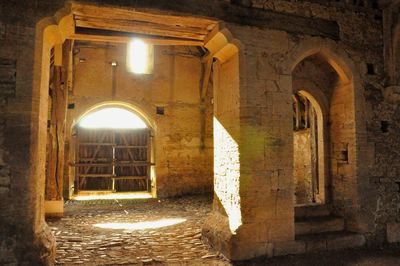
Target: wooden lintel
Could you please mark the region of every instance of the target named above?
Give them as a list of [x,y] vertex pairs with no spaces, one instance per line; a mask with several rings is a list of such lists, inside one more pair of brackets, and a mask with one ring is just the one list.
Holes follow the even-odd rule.
[[178,33],[186,33],[206,35],[218,24],[213,24],[205,26],[193,25],[181,25],[177,22],[173,24],[166,24],[161,21],[144,20],[121,18],[101,18],[97,17],[83,16],[75,15],[74,19],[78,27],[80,23],[98,23],[111,24],[117,26],[132,26],[135,28],[141,28],[145,29],[147,28],[159,30],[170,31]]
[[203,41],[208,31],[200,28],[181,28],[169,26],[155,24],[148,22],[133,21],[123,20],[111,20],[92,18],[79,17],[75,19],[76,27],[86,28],[93,29],[102,29],[106,30],[127,32],[150,35],[151,36],[155,35],[160,36],[170,37],[177,38],[182,38],[194,40]]
[[215,24],[215,26],[209,26],[210,28],[208,29],[209,31],[207,35],[205,36],[204,41],[205,44],[209,42],[223,27],[222,22],[218,22],[220,23]]
[[207,93],[208,86],[210,78],[212,67],[213,58],[211,56],[206,62],[204,65],[205,66],[204,73],[202,81],[201,94],[201,99],[204,99]]
[[[116,36],[118,35],[112,36],[101,35],[81,34],[74,34],[68,37],[73,40],[84,41],[106,42],[115,43],[127,43],[131,41],[134,37],[124,36]],[[139,37],[145,42],[154,45],[165,45],[188,46],[202,46],[205,44],[201,41],[198,41],[181,39],[159,38],[145,38]]]
[[211,55],[210,57],[206,56],[207,60],[207,61],[202,63],[203,65],[203,75],[201,83],[200,92],[200,103],[201,101],[200,110],[200,145],[201,149],[205,149],[206,124],[206,105],[205,100],[207,93],[209,83],[212,69],[213,62],[213,58]]
[[123,18],[132,20],[149,21],[167,25],[176,26],[189,26],[206,28],[213,24],[217,23],[217,21],[211,19],[199,17],[187,16],[179,16],[175,15],[158,13],[142,12],[138,11],[134,9],[126,9],[111,7],[101,7],[93,5],[82,4],[76,3],[72,3],[72,11],[74,15],[87,16],[103,18],[115,19],[119,19]]

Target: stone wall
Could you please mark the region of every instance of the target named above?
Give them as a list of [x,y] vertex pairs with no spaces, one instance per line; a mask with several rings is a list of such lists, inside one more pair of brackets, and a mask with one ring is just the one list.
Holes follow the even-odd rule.
[[[200,107],[201,55],[197,49],[188,47],[155,46],[154,65],[153,73],[148,75],[140,75],[129,73],[125,66],[126,59],[125,54],[127,46],[120,44],[87,43],[75,46],[73,92],[69,99],[70,104],[74,104],[74,109],[69,110],[67,129],[71,129],[83,113],[94,106],[109,101],[128,103],[142,111],[152,125],[156,186],[158,197],[175,196],[211,192],[212,188],[213,172],[212,110],[207,110],[205,147],[201,148],[200,135]],[[112,68],[111,63],[114,59],[117,63],[116,72],[115,97],[112,96]],[[157,114],[157,107],[164,108],[164,114]],[[207,100],[209,108],[211,100],[208,96]],[[71,136],[71,131],[66,135]]]
[[[161,1],[157,0],[119,1],[93,1],[86,2],[143,8],[161,9],[173,13],[213,17],[225,21],[232,34],[243,43],[240,59],[240,142],[240,204],[243,224],[236,237],[240,246],[249,247],[243,251],[240,258],[268,254],[281,254],[282,247],[295,250],[293,216],[293,151],[291,97],[292,93],[292,67],[306,56],[322,50],[325,55],[337,55],[331,63],[347,67],[354,83],[354,94],[349,95],[355,102],[355,115],[349,118],[354,124],[357,139],[349,154],[357,175],[350,175],[345,168],[342,176],[345,190],[352,198],[344,198],[343,211],[351,228],[367,234],[370,245],[386,241],[386,231],[393,237],[398,230],[400,206],[399,185],[400,115],[397,105],[386,101],[376,83],[382,84],[384,79],[383,62],[382,13],[375,9],[355,9],[337,5],[318,4],[314,1],[254,0],[250,9],[248,5],[233,5],[227,0],[202,1],[194,0]],[[47,119],[38,115],[46,112],[47,91],[41,94],[38,90],[41,54],[41,38],[41,28],[33,26],[45,17],[54,15],[64,4],[64,0],[52,1],[41,0],[28,2],[24,1],[4,2],[0,4],[0,58],[16,61],[16,95],[0,101],[2,111],[0,133],[1,166],[0,205],[0,248],[0,263],[12,262],[41,264],[52,260],[52,238],[48,235],[43,217],[44,169],[44,155],[38,143],[44,143]],[[171,116],[180,116],[178,103]],[[177,149],[173,154],[174,159],[179,157]],[[255,246],[249,245],[253,240],[257,238]],[[179,189],[165,194],[180,193]],[[320,24],[327,27],[314,27]]]
[[[4,14],[1,18],[0,27],[0,200],[0,264],[16,264],[28,261],[32,264],[51,263],[54,258],[54,251],[55,245],[53,237],[44,222],[43,204],[44,184],[44,175],[34,175],[35,169],[45,166],[38,159],[38,154],[33,153],[31,147],[37,136],[31,134],[31,129],[34,123],[32,120],[38,120],[37,111],[32,109],[32,93],[35,35],[34,24],[28,25],[14,23],[15,21],[9,20],[9,16]],[[4,11],[2,3],[0,9]]]
[[[365,161],[363,157],[372,152],[367,146],[365,136],[364,82],[368,78],[366,74],[366,62],[374,64],[379,74],[381,63],[379,57],[381,53],[380,31],[381,21],[370,15],[312,5],[308,9],[315,8],[314,15],[329,20],[336,20],[340,27],[339,40],[333,41],[318,37],[309,37],[299,32],[295,33],[257,27],[233,24],[227,25],[233,35],[243,43],[243,62],[240,66],[241,70],[241,137],[245,140],[241,149],[241,158],[245,158],[241,178],[246,191],[253,192],[247,198],[242,196],[243,212],[248,210],[243,219],[249,214],[249,223],[260,225],[254,231],[257,235],[263,227],[266,232],[266,241],[272,243],[278,255],[282,246],[302,249],[293,243],[293,200],[294,196],[292,118],[291,104],[293,69],[299,62],[311,55],[320,56],[346,81],[342,84],[336,84],[335,80],[326,86],[341,92],[342,110],[335,104],[336,108],[345,114],[346,119],[335,119],[335,128],[340,130],[335,132],[337,142],[359,144],[349,147],[350,165],[344,165],[339,174],[342,178],[335,183],[337,194],[338,212],[346,217],[350,230],[369,232],[368,203],[366,203],[364,193],[368,194],[373,188],[365,182],[367,170],[365,165],[353,166]],[[299,15],[304,3],[280,1],[287,4],[278,11]],[[365,24],[372,26],[368,30],[362,31],[357,28]],[[358,36],[352,36],[357,29]],[[308,17],[312,15],[302,15]]]

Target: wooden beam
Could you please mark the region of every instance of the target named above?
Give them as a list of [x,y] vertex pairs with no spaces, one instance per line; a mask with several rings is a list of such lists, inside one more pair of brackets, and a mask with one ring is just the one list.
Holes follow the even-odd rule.
[[205,36],[204,40],[204,44],[208,43],[223,27],[222,22],[221,22],[214,25],[210,25],[208,29],[209,31],[207,35]]
[[[51,109],[50,126],[48,136],[48,142],[49,146],[48,151],[47,167],[46,186],[46,200],[58,200],[62,199],[64,168],[64,159],[65,131],[67,105],[68,91],[67,87],[63,85],[66,81],[67,75],[63,74],[63,70],[61,66],[55,66],[51,69],[54,71],[51,94]],[[68,65],[68,56],[64,52],[63,59],[64,74],[65,73],[65,69]],[[69,43],[68,41],[63,50],[68,52]]]
[[120,19],[122,18],[130,20],[145,21],[150,21],[156,23],[172,26],[187,27],[197,27],[206,28],[213,24],[217,23],[217,21],[211,19],[199,17],[187,16],[180,16],[168,14],[144,12],[140,12],[136,10],[132,9],[126,9],[107,7],[102,7],[91,5],[85,5],[74,3],[72,5],[72,10],[73,14],[83,16],[89,16],[101,18]]
[[294,130],[299,130],[300,128],[301,113],[299,100],[297,95],[298,94],[292,96],[292,97],[294,104],[295,109],[294,111],[295,117],[295,121],[296,121]]
[[208,86],[209,84],[212,67],[213,59],[211,56],[204,65],[204,74],[202,80],[201,95],[201,99],[204,99],[207,93]]
[[[117,43],[127,43],[131,41],[135,36],[130,37],[128,36],[117,36],[119,35],[111,36],[102,35],[80,34],[74,34],[68,37],[73,40],[86,41],[104,42]],[[147,43],[154,45],[165,45],[188,46],[203,46],[203,41],[198,41],[182,39],[163,38],[159,38],[155,37],[154,38],[148,37],[142,38],[144,37],[138,37],[142,40]]]
[[213,57],[211,56],[206,58],[208,59],[202,64],[203,71],[203,74],[200,91],[200,117],[201,121],[200,128],[200,145],[201,149],[205,149],[206,124],[206,104],[205,99],[206,97],[211,74],[213,62]]
[[88,18],[88,17],[75,17],[76,27],[90,28],[99,29],[104,29],[109,30],[136,33],[149,35],[153,35],[187,39],[203,41],[208,31],[200,28],[182,28],[166,26],[161,24],[156,24],[149,22],[134,21],[130,20],[114,19]]
[[318,128],[317,117],[313,106],[310,106],[310,125],[311,155],[311,159],[312,193],[312,201],[316,203],[317,194],[319,194],[319,176],[318,169],[319,171],[318,152]]
[[304,104],[305,109],[304,114],[305,127],[306,129],[309,128],[310,124],[310,103],[307,98],[300,96],[301,98],[301,100]]
[[160,30],[171,31],[179,33],[190,33],[197,34],[206,35],[218,24],[212,24],[205,26],[207,27],[196,25],[176,25],[179,23],[175,23],[171,25],[167,25],[161,21],[162,22],[158,22],[151,20],[146,20],[128,19],[124,17],[116,18],[93,17],[89,16],[83,16],[75,15],[74,18],[76,24],[79,28],[79,23],[88,22],[86,23],[94,22],[99,23],[103,23],[107,24],[107,23],[124,26],[131,26],[147,28],[151,28],[156,30]]

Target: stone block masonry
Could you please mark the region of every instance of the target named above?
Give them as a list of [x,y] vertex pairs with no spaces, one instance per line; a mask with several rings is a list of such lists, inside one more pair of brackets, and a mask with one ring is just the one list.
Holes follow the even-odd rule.
[[16,87],[16,60],[0,58],[0,97],[14,96],[15,95]]
[[[4,146],[5,136],[4,138],[4,133],[6,121],[6,119],[0,115],[0,194],[5,194],[9,192],[10,188],[10,171],[6,161],[8,153]],[[5,108],[6,100],[5,98],[0,97],[0,114],[4,113],[5,112]]]
[[[400,137],[400,114],[397,104],[387,102],[376,84],[386,84],[384,48],[390,41],[382,30],[387,14],[397,18],[398,8],[388,12],[369,7],[350,7],[336,1],[293,1],[279,0],[253,1],[245,6],[233,5],[227,0],[186,0],[166,1],[154,0],[78,1],[102,6],[109,5],[128,10],[137,10],[149,13],[211,18],[223,23],[233,36],[225,36],[226,50],[239,49],[234,61],[223,62],[225,70],[235,65],[238,71],[231,75],[226,70],[220,78],[222,89],[214,93],[214,115],[210,104],[207,122],[214,123],[214,137],[212,125],[207,130],[206,151],[200,153],[200,129],[196,128],[200,114],[198,97],[201,62],[186,63],[194,59],[169,57],[161,64],[154,83],[149,80],[120,79],[118,99],[141,104],[153,117],[160,131],[156,153],[163,161],[156,161],[160,197],[211,191],[213,173],[215,196],[211,218],[206,221],[205,234],[226,255],[238,260],[264,255],[271,256],[345,247],[352,241],[358,245],[399,241],[398,232],[400,198],[398,189]],[[48,93],[48,77],[46,73],[42,52],[50,49],[49,40],[43,38],[44,24],[58,23],[64,13],[59,11],[68,0],[41,1],[3,1],[0,5],[0,250],[0,264],[52,264],[54,257],[54,241],[45,223],[43,209],[45,165],[45,152]],[[355,238],[349,237],[316,243],[296,241],[294,224],[293,135],[293,121],[292,100],[294,78],[292,69],[299,64],[317,78],[312,80],[321,93],[328,95],[328,125],[333,129],[328,132],[329,146],[326,161],[330,164],[326,171],[335,180],[328,187],[331,193],[327,198],[334,202],[333,211],[344,218],[346,229],[358,233]],[[93,95],[78,95],[75,108],[82,110],[110,97],[105,86],[91,89]],[[334,70],[339,80],[323,79],[318,69],[325,73]],[[92,80],[105,85],[105,75],[91,76]],[[159,105],[166,108],[164,116],[154,114]],[[185,74],[175,79],[169,79],[173,70]],[[304,59],[316,54],[318,59],[311,64]],[[223,143],[213,147],[212,138]],[[96,66],[106,66],[105,59]],[[147,89],[136,89],[145,83]],[[85,88],[84,79],[77,79]]]

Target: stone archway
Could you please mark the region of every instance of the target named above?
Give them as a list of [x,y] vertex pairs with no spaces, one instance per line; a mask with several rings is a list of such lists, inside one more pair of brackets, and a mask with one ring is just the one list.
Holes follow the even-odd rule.
[[[47,233],[46,238],[53,244],[43,248],[49,255],[43,256],[42,260],[47,260],[49,264],[54,258],[54,241],[48,232],[46,224],[44,220],[43,195],[43,190],[45,166],[45,148],[48,104],[47,99],[49,74],[48,70],[50,63],[50,53],[53,48],[55,50],[56,58],[62,59],[62,45],[67,38],[75,38],[79,40],[87,38],[93,38],[97,41],[104,41],[103,37],[97,38],[94,36],[83,36],[74,32],[74,23],[71,9],[71,5],[67,5],[64,9],[60,11],[52,18],[45,18],[37,24],[37,37],[36,50],[35,81],[33,85],[34,102],[36,111],[33,116],[33,136],[31,146],[32,151],[35,155],[32,164],[35,166],[30,174],[37,184],[37,190],[31,191],[32,195],[32,202],[35,206],[33,210],[37,219],[36,227],[45,228]],[[159,40],[150,38],[148,40],[161,45],[168,44],[205,46],[207,53],[203,59],[204,65],[204,75],[201,96],[207,88],[214,58],[217,58],[223,68],[227,67],[227,72],[237,73],[238,69],[238,42],[232,39],[229,31],[221,28],[218,22],[214,23],[215,28],[208,27],[207,33],[202,40],[184,40],[163,38]],[[113,41],[121,42],[126,41],[126,38],[118,38]],[[79,12],[88,6],[82,5],[78,5]],[[238,106],[230,104],[229,108],[234,111]],[[235,80],[234,89],[238,90],[238,80]],[[232,88],[230,84],[226,84],[226,89]],[[231,126],[237,127],[235,119]],[[122,9],[120,11],[127,14],[130,12]],[[58,61],[55,63],[61,67],[62,62]],[[94,7],[97,11],[103,9],[100,7]],[[236,111],[234,118],[238,118]]]
[[337,82],[333,89],[329,105],[330,134],[329,139],[331,144],[329,148],[330,152],[331,173],[333,181],[332,200],[336,213],[345,217],[346,221],[346,229],[351,231],[362,232],[369,229],[364,225],[369,222],[363,216],[360,207],[363,201],[363,196],[359,190],[367,184],[363,177],[366,169],[366,165],[362,164],[365,154],[361,151],[366,145],[365,133],[366,129],[364,110],[363,89],[361,81],[361,71],[350,56],[334,42],[317,38],[307,38],[298,45],[290,54],[284,65],[286,70],[292,72],[300,63],[309,58],[316,56],[332,68],[337,76]]

